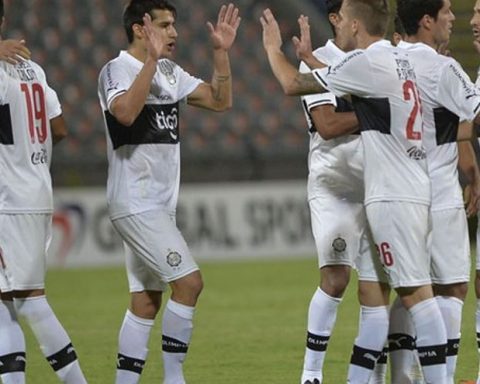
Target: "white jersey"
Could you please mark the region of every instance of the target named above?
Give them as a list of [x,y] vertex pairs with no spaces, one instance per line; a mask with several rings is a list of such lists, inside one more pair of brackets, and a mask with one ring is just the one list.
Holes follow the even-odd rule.
[[457,166],[458,162],[458,149],[456,141],[459,121],[467,120],[472,121],[480,109],[480,93],[459,64],[452,58],[438,54],[434,49],[423,43],[412,43],[400,42],[399,47],[406,49],[415,68],[417,83],[421,96],[424,121],[424,143],[427,153],[428,170],[432,185],[432,210],[438,210],[450,208],[462,208],[464,205],[461,187],[459,182]]
[[98,91],[106,128],[108,160],[109,162],[107,188],[107,195],[110,217],[114,219],[154,209],[160,209],[170,212],[175,212],[178,197],[180,174],[179,118],[179,101],[185,99],[202,81],[194,78],[173,62],[167,59],[158,60],[157,71],[152,81],[151,88],[144,107],[132,126],[127,127],[119,123],[111,113],[110,107],[113,100],[128,90],[143,67],[142,63],[125,51],[121,51],[118,57],[112,60],[103,67],[100,74]]
[[414,70],[405,51],[394,47],[386,39],[371,44],[366,50],[357,50],[350,53],[338,65],[312,71],[321,85],[339,97],[350,94],[361,127],[364,150],[365,204],[382,201],[402,201],[429,205],[431,200],[430,191],[430,183],[427,173],[426,157],[422,142],[422,121],[420,99],[416,87]]
[[62,112],[56,93],[47,84],[45,73],[39,65],[31,61],[22,61],[16,65],[0,62],[0,213],[51,213],[53,208],[51,175],[49,169],[52,152],[52,141],[50,123],[50,119],[59,116]]
[[[338,98],[332,93],[321,93],[321,94],[302,96],[302,104],[307,121],[310,135],[310,140],[308,160],[309,173],[308,182],[308,196],[310,200],[320,196],[332,194],[336,196],[343,197],[356,201],[363,202],[363,149],[359,135],[348,135],[325,141],[319,134],[316,129],[310,113],[313,108],[324,105],[334,105],[337,112],[344,112],[353,111],[352,105],[345,100]],[[326,45],[317,49],[313,53],[316,58],[327,65],[338,63],[346,54],[336,46],[333,41],[329,40]],[[302,61],[299,71],[303,73],[310,72],[310,68]]]

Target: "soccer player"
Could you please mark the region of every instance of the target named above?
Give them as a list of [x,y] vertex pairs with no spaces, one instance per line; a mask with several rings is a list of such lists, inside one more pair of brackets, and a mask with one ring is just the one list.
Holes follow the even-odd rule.
[[[0,62],[0,168],[2,169],[0,183],[0,375],[3,384],[25,384],[26,353],[24,336],[18,322],[18,316],[22,316],[30,327],[37,340],[44,355],[62,383],[81,384],[86,383],[78,362],[75,350],[69,337],[52,310],[45,296],[46,253],[51,236],[52,214],[53,209],[52,184],[49,168],[52,154],[52,144],[65,137],[66,131],[61,109],[56,93],[48,86],[43,68],[28,59],[29,52],[21,41],[9,41],[6,45],[0,42],[0,56],[4,61]],[[3,24],[4,16],[4,3],[0,0],[0,16]]]
[[[475,287],[475,291],[477,299],[476,320],[476,329],[477,343],[479,354],[480,356],[480,226],[477,226],[477,234],[476,238],[477,242],[476,253],[476,264]],[[477,0],[474,5],[473,11],[473,15],[470,22],[472,29],[474,39],[473,43],[475,48],[478,53],[480,53],[480,0]],[[478,77],[477,75],[476,85],[480,87],[480,70]],[[480,384],[480,367],[479,365],[477,384]]]
[[[313,234],[315,239],[320,270],[320,283],[310,302],[308,313],[307,340],[301,384],[310,383],[322,383],[323,379],[322,369],[329,339],[336,320],[337,310],[349,281],[351,269],[357,257],[364,249],[368,253],[370,249],[366,236],[366,219],[363,202],[363,150],[358,129],[358,121],[349,102],[329,92],[301,97],[310,133],[308,192]],[[338,62],[345,57],[345,52],[353,49],[352,39],[343,37],[342,30],[345,26],[338,13],[343,0],[327,0],[328,18],[332,28],[334,38],[312,53],[321,62],[332,64]],[[388,310],[386,306],[374,308],[363,306],[361,317],[374,319],[375,325],[379,320],[388,323]],[[306,63],[302,62],[300,66],[300,72],[306,72],[310,70]],[[372,257],[369,253],[362,257]]]
[[203,285],[200,271],[175,223],[175,211],[178,197],[180,170],[179,110],[184,100],[191,105],[215,111],[224,111],[232,106],[232,82],[228,51],[234,42],[240,22],[237,8],[232,4],[220,8],[216,25],[207,23],[213,50],[213,75],[210,83],[206,83],[190,75],[172,60],[178,35],[175,26],[176,9],[170,2],[162,0],[131,0],[124,10],[123,21],[129,44],[127,50],[120,52],[119,56],[105,65],[99,76],[99,97],[105,119],[109,167],[107,187],[107,197],[110,217],[114,226],[130,250],[126,253],[126,262],[131,298],[130,308],[126,312],[119,337],[116,384],[138,383],[147,356],[149,335],[160,306],[161,296],[168,282],[172,291],[163,315],[162,338],[164,384],[185,384],[182,366],[190,343],[195,306]]
[[[339,97],[350,94],[361,126],[364,151],[365,204],[368,221],[381,259],[391,285],[400,296],[404,305],[412,316],[417,336],[417,345],[423,356],[422,367],[426,381],[443,384],[447,382],[445,358],[446,346],[445,328],[438,305],[434,298],[429,276],[430,262],[427,245],[427,238],[429,230],[429,207],[431,199],[430,183],[427,172],[426,157],[422,142],[422,128],[421,105],[413,68],[405,52],[394,47],[387,41],[383,40],[388,22],[388,6],[386,0],[344,0],[340,12],[358,49],[348,54],[339,64],[301,75],[286,59],[281,50],[282,41],[279,27],[270,10],[265,10],[262,19],[264,46],[271,66],[285,93],[290,95],[316,93],[329,90]],[[363,358],[377,361],[379,355],[364,354]],[[352,378],[351,382],[365,382],[361,379]]]
[[[471,142],[467,141],[457,144],[456,129],[460,121],[474,121],[480,107],[480,94],[461,67],[454,59],[438,53],[438,49],[448,43],[454,18],[449,0],[397,0],[397,12],[406,33],[405,40],[399,43],[399,47],[407,50],[410,58],[414,65],[422,104],[424,120],[424,141],[427,152],[428,169],[432,185],[432,203],[431,208],[432,226],[431,251],[432,258],[431,274],[435,295],[445,323],[447,334],[447,369],[449,382],[453,383],[460,337],[463,302],[467,292],[470,270],[470,253],[467,220],[462,193],[458,177],[457,164],[465,169],[467,158],[472,159],[476,168]],[[406,333],[403,329],[408,319],[406,312],[396,311],[391,322],[390,349],[392,360],[392,381],[401,382],[407,374],[405,367],[409,365],[401,363],[402,350],[411,349],[414,344],[414,335]],[[478,185],[478,172],[473,172],[472,182],[474,186]],[[398,316],[404,312],[404,320]],[[462,158],[459,163],[459,150]]]

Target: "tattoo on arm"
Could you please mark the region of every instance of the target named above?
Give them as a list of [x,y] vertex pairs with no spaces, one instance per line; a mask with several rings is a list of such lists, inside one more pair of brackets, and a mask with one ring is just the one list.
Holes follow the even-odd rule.
[[225,83],[230,82],[231,76],[232,75],[215,75],[214,78],[214,87],[213,98],[217,101],[222,101],[222,89],[225,85]]
[[314,78],[313,74],[309,73],[298,73],[294,80],[294,85],[299,94],[309,94],[320,93],[325,92],[325,88],[322,87],[318,81]]

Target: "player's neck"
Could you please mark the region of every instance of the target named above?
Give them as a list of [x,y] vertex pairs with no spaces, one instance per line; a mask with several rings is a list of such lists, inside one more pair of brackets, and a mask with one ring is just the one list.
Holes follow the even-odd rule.
[[131,55],[138,60],[142,62],[145,62],[147,56],[147,52],[145,48],[137,44],[133,43],[127,48],[127,52]]
[[425,34],[419,33],[418,34],[405,37],[405,41],[406,41],[413,44],[416,43],[422,43],[427,45],[435,49],[437,48],[437,46],[434,40],[431,36]]
[[365,49],[369,47],[372,44],[383,39],[382,37],[378,36],[374,36],[367,34],[364,34],[357,36],[356,47],[358,49]]

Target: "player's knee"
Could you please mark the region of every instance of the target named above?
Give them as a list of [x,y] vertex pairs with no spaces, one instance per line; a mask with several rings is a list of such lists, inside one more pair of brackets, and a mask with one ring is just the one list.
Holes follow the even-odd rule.
[[199,271],[193,273],[171,283],[172,291],[172,297],[174,300],[187,305],[195,305],[198,297],[203,289],[204,285],[202,277]]
[[333,275],[330,279],[330,277],[322,279],[320,286],[323,291],[328,295],[332,297],[342,297],[345,291],[349,281],[349,278],[343,275],[342,278],[335,279]]
[[440,285],[434,285],[434,292],[436,296],[441,296],[454,297],[463,301],[466,297],[468,290],[468,283],[456,283],[458,284]]

